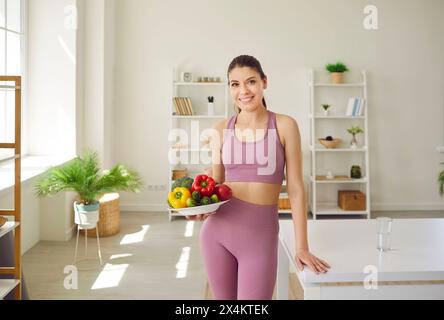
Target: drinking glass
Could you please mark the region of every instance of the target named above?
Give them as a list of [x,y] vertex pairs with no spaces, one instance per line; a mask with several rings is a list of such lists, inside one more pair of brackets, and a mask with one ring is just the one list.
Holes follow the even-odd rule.
[[391,235],[390,233],[386,233],[378,232],[377,235],[377,249],[382,252],[385,252],[390,251],[391,247]]
[[390,250],[391,242],[392,218],[386,217],[378,217],[377,219],[378,223],[377,242],[377,249],[382,252],[385,252]]
[[386,217],[379,217],[376,219],[378,222],[378,227],[379,233],[384,233],[389,234],[391,233],[392,225],[392,218]]

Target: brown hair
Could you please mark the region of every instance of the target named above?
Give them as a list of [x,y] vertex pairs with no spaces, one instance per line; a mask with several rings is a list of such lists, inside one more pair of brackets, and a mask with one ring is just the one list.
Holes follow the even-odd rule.
[[[261,79],[267,78],[264,72],[260,63],[255,57],[247,55],[241,55],[233,59],[228,68],[227,77],[229,80],[229,75],[232,70],[237,67],[249,67],[256,70],[260,75]],[[267,108],[267,104],[266,103],[265,98],[263,98],[262,103],[264,104],[265,108]],[[241,113],[239,108],[235,106],[237,113]]]

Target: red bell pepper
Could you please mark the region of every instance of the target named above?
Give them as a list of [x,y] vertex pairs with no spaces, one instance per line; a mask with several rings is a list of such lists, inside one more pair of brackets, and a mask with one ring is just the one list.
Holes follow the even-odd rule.
[[215,187],[215,182],[213,178],[209,177],[206,175],[197,175],[192,186],[192,192],[194,191],[198,191],[201,195],[203,197],[207,196],[210,197],[214,193]]

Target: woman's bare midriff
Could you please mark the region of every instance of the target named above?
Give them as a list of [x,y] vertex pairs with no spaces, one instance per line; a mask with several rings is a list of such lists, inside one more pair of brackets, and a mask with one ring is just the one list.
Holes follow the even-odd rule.
[[272,184],[252,182],[225,182],[232,190],[233,196],[243,201],[255,204],[262,205],[274,205],[278,203],[279,195],[281,191],[282,186],[277,184]]

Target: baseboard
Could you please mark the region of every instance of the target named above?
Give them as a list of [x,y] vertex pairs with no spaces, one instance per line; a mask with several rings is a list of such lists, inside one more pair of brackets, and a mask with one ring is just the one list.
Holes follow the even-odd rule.
[[427,202],[423,203],[410,203],[412,204],[404,203],[371,203],[371,211],[428,211],[440,211],[444,210],[444,203],[434,202]]

